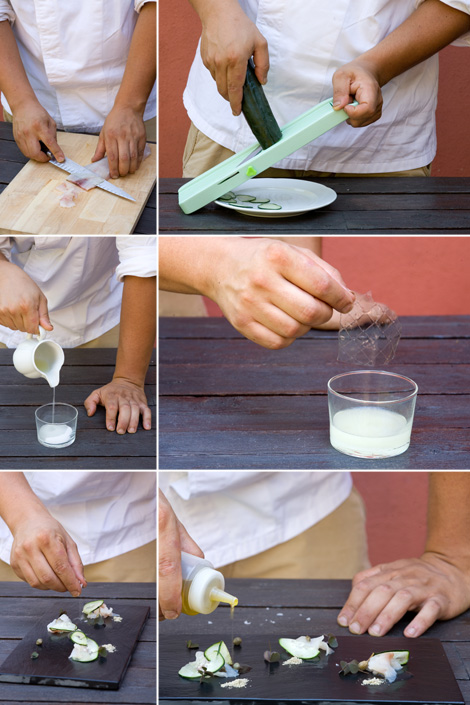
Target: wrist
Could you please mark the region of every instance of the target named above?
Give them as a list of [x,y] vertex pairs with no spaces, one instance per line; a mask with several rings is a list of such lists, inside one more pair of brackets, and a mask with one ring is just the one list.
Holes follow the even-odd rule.
[[122,382],[131,384],[143,390],[144,389],[145,379],[146,374],[142,374],[138,372],[134,371],[130,371],[120,370],[116,369],[115,373],[113,375],[112,382],[122,383]]
[[12,112],[13,117],[20,112],[27,112],[33,109],[35,110],[39,107],[42,108],[33,90],[28,85],[21,90],[15,91],[14,95],[11,96],[5,95]]
[[143,119],[144,112],[147,104],[148,96],[138,95],[130,95],[125,92],[118,91],[113,105],[113,109],[120,110],[127,110],[131,111],[141,118]]

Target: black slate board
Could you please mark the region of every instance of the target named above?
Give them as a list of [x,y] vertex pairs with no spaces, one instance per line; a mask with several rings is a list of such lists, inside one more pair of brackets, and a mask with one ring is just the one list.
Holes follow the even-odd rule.
[[[68,610],[68,616],[88,637],[93,639],[99,644],[113,644],[117,651],[108,654],[107,658],[87,663],[76,662],[69,659],[74,645],[67,635],[52,635],[47,630],[47,624],[57,618],[63,608],[63,602],[55,602],[40,618],[34,627],[26,635],[15,649],[0,666],[0,682],[21,683],[33,685],[52,685],[117,690],[125,674],[140,635],[150,612],[150,607],[124,605],[113,608],[122,618],[122,622],[115,622],[110,618],[106,618],[104,626],[94,626],[81,618],[78,607]],[[40,655],[37,659],[31,659],[31,654],[35,651]],[[40,637],[43,641],[43,646],[36,646],[36,641]],[[81,600],[80,606],[84,604]]]
[[[248,678],[249,682],[245,688],[235,689],[221,688],[222,683],[233,679],[213,678],[208,682],[191,681],[178,676],[178,671],[184,664],[194,660],[195,651],[188,651],[183,636],[165,637],[160,640],[159,656],[159,683],[161,700],[184,700],[199,701],[222,700],[245,701],[297,701],[316,702],[320,701],[358,703],[416,703],[463,704],[464,701],[441,643],[438,639],[407,639],[403,637],[389,637],[377,638],[366,636],[356,637],[352,636],[338,637],[338,646],[333,654],[327,657],[323,654],[319,659],[297,665],[283,666],[282,662],[290,658],[270,635],[245,638],[241,648],[233,650],[235,661],[252,666],[252,670],[240,677]],[[375,686],[362,686],[361,681],[368,676],[357,675],[339,676],[340,660],[366,659],[374,652],[404,649],[411,651],[409,663],[394,683]],[[282,663],[268,664],[263,661],[263,653],[270,646],[273,651],[279,649]],[[214,641],[207,635],[199,636],[191,633],[190,638],[204,650]],[[230,637],[222,634],[220,638],[230,645]],[[282,636],[298,637],[299,633]]]

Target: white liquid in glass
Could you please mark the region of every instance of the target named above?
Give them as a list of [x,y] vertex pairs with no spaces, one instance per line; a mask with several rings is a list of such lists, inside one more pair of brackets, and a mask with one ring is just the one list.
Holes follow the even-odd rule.
[[330,424],[330,441],[333,447],[343,453],[357,457],[376,458],[391,457],[405,452],[409,446],[412,426],[412,420],[408,421],[403,415],[378,407],[366,406],[355,408],[345,409],[335,413]]
[[40,440],[45,444],[49,446],[61,446],[68,443],[71,439],[73,435],[73,430],[65,424],[46,423],[41,426],[38,432]]

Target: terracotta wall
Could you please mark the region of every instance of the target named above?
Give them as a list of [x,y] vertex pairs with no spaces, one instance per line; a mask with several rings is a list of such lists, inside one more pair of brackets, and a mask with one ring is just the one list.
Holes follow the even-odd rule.
[[[187,0],[164,0],[160,6],[160,71],[160,176],[165,177],[181,177],[181,160],[189,122],[182,103],[182,95],[187,75],[195,50],[200,32],[199,19]],[[468,88],[470,81],[470,49],[453,47],[448,47],[441,54],[439,101],[437,116],[438,128],[438,151],[433,167],[433,176],[470,176],[470,150],[468,132],[468,116],[470,112],[470,92]]]
[[355,485],[365,501],[367,518],[367,529],[369,548],[369,556],[372,564],[394,561],[398,559],[419,556],[424,548],[426,533],[426,519],[428,472],[384,472],[360,472],[352,473]]

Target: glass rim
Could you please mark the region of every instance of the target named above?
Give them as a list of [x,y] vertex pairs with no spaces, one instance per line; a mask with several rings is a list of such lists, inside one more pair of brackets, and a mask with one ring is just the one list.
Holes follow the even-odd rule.
[[[418,387],[417,383],[407,376],[397,373],[381,370],[355,370],[348,372],[340,373],[329,379],[327,386],[328,392],[340,398],[351,401],[352,400],[358,404],[375,405],[386,405],[403,403],[416,397],[418,392]],[[358,399],[357,397],[340,393],[335,390],[331,387],[331,383],[340,378],[359,374],[369,374],[384,375],[405,380],[410,383],[414,388],[412,392],[398,399],[395,399],[380,401]]]
[[[78,409],[72,405],[62,402],[56,402],[54,407],[68,407],[74,410],[74,415],[66,421],[62,421],[54,420],[54,424],[60,425],[63,424],[68,424],[75,421],[78,417]],[[38,412],[47,407],[53,407],[52,401],[39,407],[35,411],[35,416],[36,420],[45,423],[51,423],[51,421],[45,421],[40,417]]]

